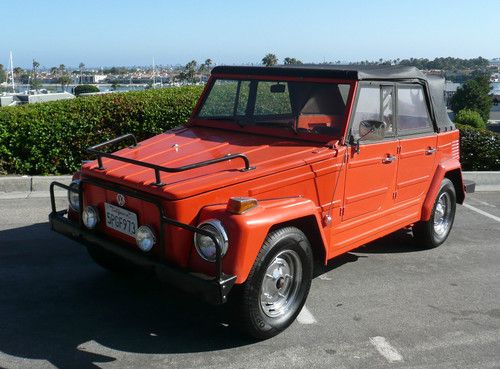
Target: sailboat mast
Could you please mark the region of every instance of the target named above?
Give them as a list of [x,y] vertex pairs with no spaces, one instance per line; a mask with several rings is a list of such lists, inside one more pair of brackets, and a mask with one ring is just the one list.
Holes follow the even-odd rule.
[[15,92],[15,84],[14,77],[13,64],[13,60],[12,51],[10,51],[10,56],[9,60],[10,64],[10,73],[12,88],[13,91],[11,92]]
[[156,84],[155,77],[155,60],[153,56],[153,88],[155,88],[155,82]]

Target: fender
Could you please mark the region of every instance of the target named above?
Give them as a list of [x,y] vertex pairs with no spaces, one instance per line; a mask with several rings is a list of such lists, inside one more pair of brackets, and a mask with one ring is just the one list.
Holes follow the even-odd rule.
[[236,284],[243,283],[247,278],[257,256],[272,226],[278,224],[309,216],[314,216],[321,234],[323,246],[327,245],[322,228],[320,216],[316,206],[313,201],[299,197],[295,198],[264,200],[259,200],[259,205],[255,208],[251,209],[244,213],[239,215],[226,212],[226,205],[216,205],[203,208],[200,213],[200,222],[209,219],[220,219],[228,233],[229,245],[228,251],[223,260],[223,269],[225,273],[237,275]]
[[459,183],[454,183],[457,194],[457,202],[462,203],[464,198],[463,187],[463,182],[461,170],[461,166],[459,160],[452,158],[441,161],[438,165],[431,183],[422,208],[421,220],[426,221],[430,219],[435,200],[439,190],[441,183],[448,173],[453,171],[454,175],[454,178],[450,178],[453,182],[457,181]]

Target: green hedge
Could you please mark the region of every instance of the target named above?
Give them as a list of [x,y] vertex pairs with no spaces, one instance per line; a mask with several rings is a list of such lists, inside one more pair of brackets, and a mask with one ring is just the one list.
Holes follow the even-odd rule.
[[454,119],[454,122],[459,124],[466,125],[470,126],[475,128],[486,129],[486,124],[479,113],[473,110],[469,109],[463,109],[458,112]]
[[71,173],[79,169],[82,160],[87,158],[84,148],[128,132],[135,134],[138,139],[144,139],[186,122],[202,90],[201,86],[184,87],[102,95],[45,103],[0,108],[0,174],[62,174]]
[[[163,89],[94,96],[54,102],[11,107],[0,108],[0,174],[67,174],[78,170],[82,160],[88,158],[85,152],[85,148],[99,142],[130,132],[136,135],[138,139],[143,139],[184,123],[188,118],[202,90],[200,86]],[[461,159],[464,170],[500,170],[500,135],[490,131],[457,124],[461,132]]]
[[476,171],[491,171],[500,170],[500,135],[486,129],[479,129],[471,127],[471,126],[456,124],[460,131],[460,137],[461,161],[463,170]]

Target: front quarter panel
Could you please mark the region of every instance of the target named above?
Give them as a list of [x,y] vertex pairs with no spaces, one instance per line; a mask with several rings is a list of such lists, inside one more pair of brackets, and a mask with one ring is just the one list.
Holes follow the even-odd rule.
[[[259,206],[240,215],[228,213],[225,205],[216,205],[203,208],[200,213],[199,222],[210,219],[217,219],[221,220],[228,234],[229,242],[228,252],[223,259],[223,271],[228,274],[237,275],[236,283],[240,284],[245,282],[257,256],[272,226],[307,216],[314,216],[319,226],[321,222],[319,213],[315,204],[310,200],[302,198],[286,198],[288,199],[265,200],[259,202]],[[213,264],[202,260],[193,246],[190,262],[190,270],[206,272],[213,269]],[[323,245],[327,245],[322,231]]]

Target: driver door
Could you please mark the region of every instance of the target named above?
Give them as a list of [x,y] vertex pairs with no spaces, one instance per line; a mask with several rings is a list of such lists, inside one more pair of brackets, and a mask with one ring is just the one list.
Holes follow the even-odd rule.
[[[396,138],[394,127],[394,117],[395,85],[387,84],[372,83],[361,83],[351,126],[351,134],[353,138],[347,162],[346,181],[344,196],[344,208],[342,212],[342,222],[345,229],[353,229],[357,235],[362,233],[367,224],[379,217],[382,212],[392,207],[394,203],[393,195],[395,190],[395,183],[397,171],[397,156],[398,142]],[[361,123],[367,120],[373,120],[383,122],[382,131],[375,135],[366,131]]]

